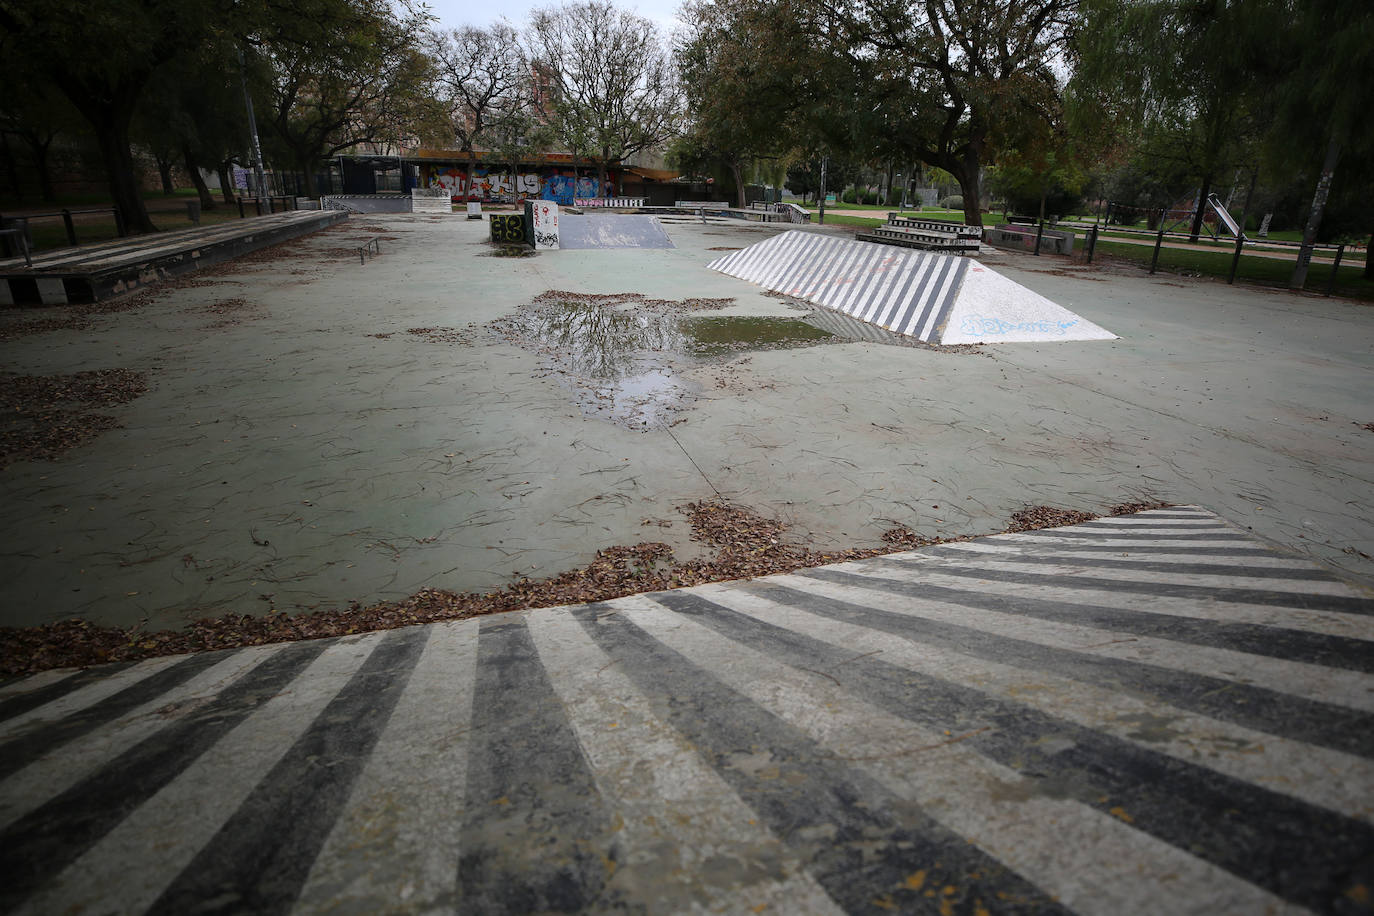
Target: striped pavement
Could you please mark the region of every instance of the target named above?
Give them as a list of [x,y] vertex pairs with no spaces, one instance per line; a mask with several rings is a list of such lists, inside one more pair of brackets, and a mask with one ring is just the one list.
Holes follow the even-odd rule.
[[1199,507],[1181,507],[941,546],[785,575],[347,637],[46,673],[0,685],[0,909],[26,913],[338,912],[943,913],[1365,913],[1374,902],[1374,600],[1304,560],[1273,551]]

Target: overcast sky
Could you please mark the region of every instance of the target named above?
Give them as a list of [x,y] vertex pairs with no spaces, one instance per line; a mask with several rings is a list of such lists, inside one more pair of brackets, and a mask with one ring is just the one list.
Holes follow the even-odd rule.
[[[562,5],[556,0],[541,2],[537,0],[424,0],[432,13],[438,17],[437,26],[443,29],[456,28],[465,25],[485,26],[504,18],[520,29],[524,26],[532,9],[543,6]],[[676,16],[681,0],[622,0],[616,4],[654,21],[667,37],[678,24]]]

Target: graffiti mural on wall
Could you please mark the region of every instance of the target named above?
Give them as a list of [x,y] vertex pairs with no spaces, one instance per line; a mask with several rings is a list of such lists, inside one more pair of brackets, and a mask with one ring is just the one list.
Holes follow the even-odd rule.
[[[508,171],[478,167],[475,171],[471,191],[486,201],[514,201],[521,198],[538,198],[571,205],[576,197],[598,197],[598,179],[594,177],[575,177],[571,170],[546,169],[541,172],[525,172],[513,174]],[[469,193],[466,170],[454,167],[440,170],[430,170],[426,187],[444,187],[455,199],[466,199]],[[610,193],[612,182],[608,181],[606,193]]]

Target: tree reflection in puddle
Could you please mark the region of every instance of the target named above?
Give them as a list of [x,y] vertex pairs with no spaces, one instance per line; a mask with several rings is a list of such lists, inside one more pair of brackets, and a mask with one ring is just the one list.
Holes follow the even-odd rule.
[[651,428],[672,425],[674,415],[692,405],[701,387],[681,374],[686,370],[709,362],[719,362],[746,351],[811,345],[832,338],[828,332],[792,318],[708,316],[690,317],[675,303],[606,296],[609,301],[543,301],[490,324],[491,329],[511,342],[543,354],[564,385],[570,389],[584,414],[601,417],[632,428]]

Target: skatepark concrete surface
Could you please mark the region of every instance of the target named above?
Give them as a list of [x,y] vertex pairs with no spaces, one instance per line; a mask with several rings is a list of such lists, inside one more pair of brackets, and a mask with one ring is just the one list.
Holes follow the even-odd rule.
[[[868,341],[734,352],[708,359],[678,357],[671,348],[638,356],[636,374],[586,380],[564,359],[567,341],[530,346],[486,326],[518,314],[544,291],[640,295],[652,300],[733,299],[726,308],[701,315],[805,317],[805,310],[704,265],[791,226],[663,224],[674,248],[553,251],[522,258],[492,256],[484,220],[376,213],[304,239],[282,258],[231,264],[124,313],[95,316],[89,328],[27,335],[0,343],[4,370],[42,376],[113,367],[148,372],[150,392],[109,412],[123,425],[53,461],[19,461],[0,472],[0,605],[5,625],[33,625],[77,615],[99,623],[166,628],[200,616],[323,608],[403,597],[426,585],[462,591],[500,587],[517,575],[539,578],[587,563],[601,547],[666,540],[685,558],[696,549],[677,506],[717,495],[792,525],[791,534],[817,549],[872,546],[894,524],[939,537],[999,532],[1016,509],[1039,504],[1101,513],[1118,502],[1153,500],[1200,505],[1259,537],[1363,584],[1373,579],[1374,401],[1374,314],[1367,305],[1190,279],[1105,272],[1049,257],[985,251],[979,261],[1119,336],[1120,340],[996,345],[945,351]],[[379,235],[382,254],[360,263],[355,247]],[[63,311],[0,314],[6,325]],[[673,389],[671,411],[653,408],[664,387]]]

